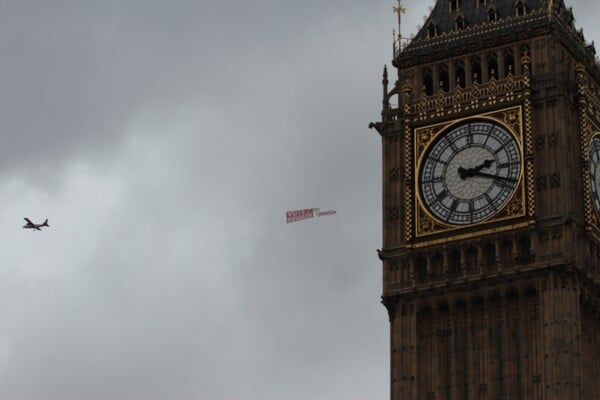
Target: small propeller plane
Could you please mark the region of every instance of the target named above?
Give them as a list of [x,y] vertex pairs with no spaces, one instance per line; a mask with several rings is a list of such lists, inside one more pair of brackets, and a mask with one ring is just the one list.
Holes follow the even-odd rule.
[[30,220],[26,217],[24,218],[27,223],[23,226],[23,228],[28,229],[34,229],[40,231],[41,231],[41,227],[49,227],[48,223],[48,219],[47,219],[41,224],[35,224]]

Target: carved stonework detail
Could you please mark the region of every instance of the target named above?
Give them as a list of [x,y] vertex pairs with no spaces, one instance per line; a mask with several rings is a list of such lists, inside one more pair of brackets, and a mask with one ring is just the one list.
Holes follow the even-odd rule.
[[548,186],[547,177],[545,176],[539,176],[537,177],[536,178],[536,186],[539,192],[540,191],[547,190]]
[[390,222],[394,222],[400,219],[402,214],[401,209],[398,207],[391,207],[389,211],[389,218]]
[[551,189],[555,189],[560,187],[560,182],[561,182],[559,173],[555,173],[549,176],[549,188]]
[[545,135],[541,135],[535,138],[535,148],[536,152],[542,151],[546,149],[546,137]]
[[434,137],[434,130],[432,129],[426,129],[419,131],[419,132],[417,140],[417,154],[422,154],[423,150],[427,147]]
[[483,85],[476,82],[468,89],[464,89],[458,86],[450,92],[438,91],[434,96],[427,96],[424,92],[420,98],[413,102],[409,101],[405,104],[405,114],[412,117],[412,121],[425,121],[436,118],[445,117],[464,112],[477,112],[481,107],[498,106],[503,106],[508,103],[524,98],[524,90],[530,85],[527,77],[523,75],[519,76],[510,75],[506,78],[501,80],[492,79]]

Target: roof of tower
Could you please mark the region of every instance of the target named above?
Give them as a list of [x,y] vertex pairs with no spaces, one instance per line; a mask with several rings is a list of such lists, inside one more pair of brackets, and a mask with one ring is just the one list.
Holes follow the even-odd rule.
[[[418,33],[414,38],[418,40],[430,37],[429,29],[432,23],[437,29],[436,35],[453,32],[457,29],[456,23],[458,18],[462,18],[466,27],[485,24],[499,21],[528,14],[535,11],[540,11],[547,12],[549,8],[547,0],[437,0],[435,5],[425,23]],[[521,10],[519,7],[525,7]]]
[[564,32],[588,54],[582,57],[594,59],[595,51],[592,45],[586,45],[582,31],[575,29],[573,14],[571,8],[567,9],[563,0],[437,0],[423,26],[410,42],[394,55],[395,66],[420,64],[450,56],[494,46],[544,34],[558,26]]

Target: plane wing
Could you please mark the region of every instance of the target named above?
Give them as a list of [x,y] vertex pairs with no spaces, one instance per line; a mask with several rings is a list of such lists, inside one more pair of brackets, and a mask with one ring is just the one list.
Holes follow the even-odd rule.
[[35,225],[26,217],[24,217],[24,219],[28,224],[33,225]]

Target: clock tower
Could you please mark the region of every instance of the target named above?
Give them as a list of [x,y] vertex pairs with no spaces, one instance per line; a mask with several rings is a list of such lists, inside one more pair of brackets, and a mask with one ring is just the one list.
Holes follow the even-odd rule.
[[370,124],[382,137],[383,180],[383,241],[379,256],[383,265],[383,302],[389,313],[390,333],[391,400],[588,400],[600,397],[600,71],[594,48],[575,27],[573,13],[561,0],[438,0],[419,33],[408,43],[399,40],[393,54],[394,79],[384,70],[381,121]]

